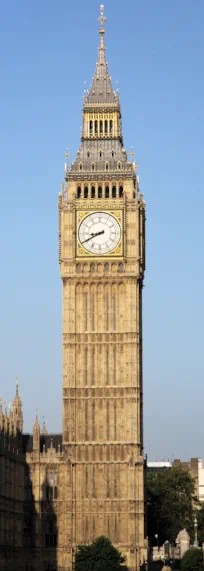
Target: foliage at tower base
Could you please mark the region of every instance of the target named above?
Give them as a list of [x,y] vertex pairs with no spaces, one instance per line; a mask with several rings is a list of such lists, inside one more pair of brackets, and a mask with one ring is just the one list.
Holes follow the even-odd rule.
[[95,540],[92,544],[88,545],[79,545],[76,554],[76,562],[75,571],[117,571],[119,570],[124,571],[128,571],[128,567],[124,564],[126,559],[122,555],[111,543],[111,542],[107,537],[101,536]]
[[148,536],[153,546],[156,543],[162,545],[166,540],[175,541],[178,532],[184,528],[189,530],[193,529],[193,521],[194,517],[193,510],[193,503],[195,507],[194,488],[194,481],[188,472],[177,468],[174,468],[162,471],[147,472],[147,520]]
[[201,571],[203,568],[203,553],[201,549],[193,548],[191,548],[185,553],[181,561],[181,567],[182,571]]

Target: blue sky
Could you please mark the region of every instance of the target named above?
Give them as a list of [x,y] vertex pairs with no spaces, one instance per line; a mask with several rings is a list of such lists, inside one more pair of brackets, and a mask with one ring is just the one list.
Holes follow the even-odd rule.
[[[204,103],[204,77],[203,72],[204,50],[204,0],[143,0],[130,0],[125,4],[120,0],[106,0],[105,11],[108,21],[106,37],[107,55],[113,86],[119,81],[123,120],[124,146],[129,153],[133,146],[139,169],[141,188],[147,203],[147,266],[144,291],[144,417],[145,449],[150,459],[204,457],[203,432],[204,372],[203,324],[204,320],[203,287],[204,272],[203,257],[204,232],[203,227]],[[0,395],[11,402],[15,389],[15,377],[19,374],[20,392],[24,406],[25,430],[31,430],[37,406],[41,420],[45,415],[48,431],[61,431],[61,287],[58,263],[58,227],[57,200],[63,175],[64,153],[68,145],[73,160],[79,146],[83,89],[85,79],[89,88],[94,71],[98,44],[97,21],[100,1],[74,2],[47,0],[31,2],[8,0],[1,4],[0,38],[1,100],[0,176],[1,184],[0,229],[1,256]]]

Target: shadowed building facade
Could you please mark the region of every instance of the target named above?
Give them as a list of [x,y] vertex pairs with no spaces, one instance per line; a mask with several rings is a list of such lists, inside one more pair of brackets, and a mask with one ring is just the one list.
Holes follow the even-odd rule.
[[[22,423],[17,427],[22,461],[22,482],[20,510],[23,529],[19,527],[20,550],[14,537],[12,558],[8,559],[4,550],[4,568],[8,570],[73,571],[76,545],[91,542],[99,535],[106,535],[127,557],[127,563],[131,571],[137,571],[146,557],[146,544],[144,536],[144,483],[142,369],[142,292],[145,263],[145,204],[139,191],[135,162],[129,162],[123,144],[119,95],[113,91],[106,58],[104,36],[106,19],[101,5],[100,26],[100,41],[96,69],[90,91],[84,97],[81,143],[76,159],[70,167],[66,164],[65,180],[59,198],[59,259],[63,290],[63,428],[62,435],[48,435],[44,424],[41,431],[37,415],[32,435],[22,434]],[[6,438],[7,424],[5,419],[2,425],[2,438]],[[7,509],[12,497],[8,496],[7,503],[2,497],[2,505]]]

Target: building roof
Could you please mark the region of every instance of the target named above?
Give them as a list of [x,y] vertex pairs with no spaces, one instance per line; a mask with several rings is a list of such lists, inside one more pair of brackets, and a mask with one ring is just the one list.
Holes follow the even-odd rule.
[[147,467],[150,468],[170,468],[172,467],[172,463],[168,461],[157,461],[153,462],[147,462]]
[[[44,444],[45,446],[45,450],[47,450],[51,448],[51,444],[57,451],[59,446],[63,445],[62,444],[62,434],[58,433],[53,433],[55,434],[41,434],[40,437],[40,450],[42,453]],[[23,434],[23,451],[29,453],[33,452],[33,435],[29,434]]]

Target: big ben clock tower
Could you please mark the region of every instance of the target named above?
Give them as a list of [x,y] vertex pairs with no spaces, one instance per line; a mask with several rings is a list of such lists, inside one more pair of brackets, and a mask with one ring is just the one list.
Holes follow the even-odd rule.
[[138,570],[146,555],[144,535],[143,446],[142,363],[142,290],[145,262],[145,208],[142,196],[139,192],[134,163],[128,161],[123,144],[119,95],[113,91],[107,65],[104,40],[105,26],[104,6],[100,6],[100,40],[97,64],[90,91],[84,96],[81,145],[74,163],[66,169],[65,183],[59,198],[59,253],[63,291],[63,445],[69,473],[67,486],[71,512],[67,517],[67,540],[73,552],[78,544],[91,542],[100,535],[106,535],[127,557],[127,563],[132,571]]

